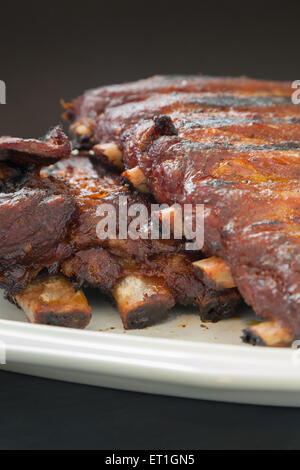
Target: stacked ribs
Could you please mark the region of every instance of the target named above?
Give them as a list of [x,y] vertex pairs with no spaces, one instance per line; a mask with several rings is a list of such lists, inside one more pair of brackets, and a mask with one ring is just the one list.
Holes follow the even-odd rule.
[[[89,91],[69,104],[65,104],[65,116],[69,121],[79,147],[92,148],[96,154],[122,169],[124,177],[140,190],[151,193],[159,203],[177,204],[200,203],[205,205],[205,243],[203,255],[214,258],[207,264],[214,265],[214,261],[227,266],[238,289],[245,301],[260,315],[270,321],[245,332],[244,339],[254,343],[287,344],[300,335],[300,243],[299,239],[300,189],[299,179],[300,135],[300,107],[291,102],[292,84],[285,82],[270,82],[240,78],[216,78],[200,76],[186,76],[164,77],[158,76],[134,83],[107,87]],[[206,276],[206,265],[200,262],[199,269]]]
[[41,147],[24,154],[24,140],[20,149],[16,144],[12,150],[3,139],[7,147],[2,154],[2,176],[3,190],[0,201],[0,213],[2,241],[0,286],[5,289],[8,297],[23,309],[30,322],[83,328],[90,322],[91,310],[82,289],[87,286],[95,287],[111,298],[118,308],[125,328],[141,328],[155,323],[164,318],[175,303],[197,306],[204,321],[215,321],[232,315],[240,301],[240,296],[234,287],[217,289],[204,283],[197,274],[193,262],[200,254],[185,252],[183,240],[122,239],[116,238],[100,239],[97,234],[97,225],[101,218],[98,214],[100,205],[109,203],[117,208],[120,196],[127,197],[128,206],[139,203],[149,207],[152,201],[151,196],[142,195],[125,184],[119,174],[105,166],[97,156],[86,153],[78,155],[70,155],[70,148],[61,157],[44,155],[41,149],[42,142],[37,144]]
[[[244,332],[243,339],[253,344],[287,345],[300,336],[300,243],[299,239],[300,203],[299,167],[300,149],[300,107],[291,103],[291,84],[238,78],[217,78],[201,76],[158,76],[146,80],[91,90],[70,103],[64,103],[66,119],[75,138],[73,154],[62,131],[57,129],[43,142],[6,138],[0,139],[0,230],[0,286],[6,289],[8,297],[21,306],[31,321],[68,326],[84,327],[89,321],[91,312],[81,288],[95,286],[116,303],[125,328],[143,327],[159,321],[175,303],[198,306],[203,320],[216,321],[232,314],[240,301],[239,293],[258,315],[268,320],[251,327]],[[130,205],[140,201],[147,206],[153,201],[169,204],[168,215],[174,219],[176,206],[204,204],[205,241],[202,253],[186,251],[184,240],[126,240],[115,238],[100,240],[97,235],[98,207],[108,202],[115,206],[120,195],[127,195]]]

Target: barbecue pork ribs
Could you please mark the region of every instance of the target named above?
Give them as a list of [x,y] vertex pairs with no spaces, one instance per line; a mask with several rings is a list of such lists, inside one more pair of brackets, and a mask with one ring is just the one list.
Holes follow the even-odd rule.
[[[98,212],[100,205],[110,203],[118,211],[119,197],[127,198],[128,209],[134,204],[141,203],[150,210],[151,198],[140,194],[122,182],[121,178],[116,172],[110,171],[94,157],[82,156],[72,156],[42,170],[42,175],[59,179],[66,183],[73,189],[78,210],[78,215],[70,230],[70,245],[74,254],[61,264],[61,268],[65,276],[76,280],[80,285],[96,287],[113,299],[117,306],[125,328],[141,328],[152,324],[165,317],[169,309],[176,303],[197,306],[203,321],[217,321],[232,315],[241,301],[235,288],[216,289],[202,281],[195,271],[192,262],[198,254],[184,252],[184,242],[180,240],[122,239],[116,238],[100,239],[97,235],[97,225],[101,218]],[[127,225],[132,221],[133,217],[128,216]],[[119,229],[119,220],[117,220],[117,229]]]
[[52,264],[53,259],[65,259],[71,255],[66,240],[68,228],[76,212],[76,203],[67,185],[60,181],[48,178],[41,179],[39,175],[39,168],[48,163],[53,163],[70,152],[70,143],[60,128],[56,128],[42,141],[15,139],[8,137],[0,139],[0,286],[11,294],[15,294],[23,290],[31,279],[45,266]]
[[196,274],[192,264],[193,256],[184,252],[184,242],[175,240],[111,239],[98,239],[96,228],[101,217],[97,211],[102,204],[110,203],[117,207],[120,196],[126,196],[129,205],[139,202],[149,207],[152,201],[148,196],[143,196],[123,183],[119,175],[101,164],[98,158],[85,156],[69,156],[70,144],[60,128],[56,128],[42,141],[18,139],[8,137],[0,139],[0,238],[0,287],[4,288],[9,299],[21,306],[30,322],[81,328],[86,327],[91,318],[91,310],[80,286],[94,286],[112,298],[118,307],[125,328],[140,328],[154,323],[163,318],[175,303],[198,306],[203,320],[214,321],[231,315],[240,301],[240,297],[235,288],[216,289],[205,284]]
[[78,147],[90,148],[119,168],[125,167],[125,176],[136,188],[151,192],[158,202],[171,204],[200,203],[205,205],[205,255],[221,257],[229,266],[235,283],[246,302],[261,316],[277,321],[295,338],[299,338],[300,328],[300,107],[291,103],[292,88],[289,82],[270,82],[245,78],[216,78],[201,76],[158,76],[134,83],[105,87],[89,91],[69,104],[64,104],[66,111],[65,116],[70,122]]

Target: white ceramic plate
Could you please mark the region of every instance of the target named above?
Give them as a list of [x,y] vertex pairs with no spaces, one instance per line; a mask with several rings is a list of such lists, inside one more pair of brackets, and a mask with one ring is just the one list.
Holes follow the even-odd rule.
[[94,385],[130,390],[205,399],[245,403],[291,406],[300,406],[300,359],[294,349],[270,349],[245,345],[240,340],[241,331],[252,320],[251,312],[242,312],[241,318],[227,320],[216,324],[202,324],[196,311],[177,308],[166,321],[153,327],[142,330],[124,332],[118,314],[113,307],[94,292],[89,297],[93,310],[93,319],[87,330],[82,331],[53,327],[27,324],[21,311],[1,298],[0,303],[0,340],[5,344],[6,354],[6,364],[0,368],[21,373]]

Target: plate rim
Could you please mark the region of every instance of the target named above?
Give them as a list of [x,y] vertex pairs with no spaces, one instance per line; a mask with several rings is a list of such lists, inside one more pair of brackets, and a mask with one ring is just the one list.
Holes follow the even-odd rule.
[[148,381],[160,382],[187,387],[211,388],[217,390],[264,391],[289,392],[300,391],[300,364],[293,361],[294,350],[289,349],[256,347],[244,345],[216,344],[177,339],[131,336],[115,333],[71,329],[42,325],[35,325],[9,320],[0,320],[0,338],[7,346],[7,362],[6,369],[9,370],[10,364],[37,365],[100,375],[104,374],[121,378],[141,379]]

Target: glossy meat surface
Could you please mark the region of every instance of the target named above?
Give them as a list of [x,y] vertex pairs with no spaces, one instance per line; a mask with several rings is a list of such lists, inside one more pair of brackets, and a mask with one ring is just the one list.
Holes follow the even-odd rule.
[[[239,290],[246,301],[258,314],[279,320],[292,330],[294,337],[300,336],[300,241],[299,237],[300,191],[300,106],[292,105],[291,96],[293,90],[290,83],[267,82],[245,79],[216,79],[208,77],[156,77],[135,84],[104,88],[86,94],[74,102],[73,110],[73,130],[78,119],[89,118],[92,131],[89,143],[115,142],[123,152],[123,159],[127,168],[140,167],[146,176],[151,192],[158,202],[205,204],[205,251],[207,255],[217,255],[228,262]],[[173,135],[165,131],[164,122],[173,123]]]
[[[274,120],[284,118],[288,115],[291,120],[300,118],[291,102],[291,84],[287,82],[268,82],[261,80],[255,80],[244,77],[238,78],[210,77],[200,76],[155,76],[151,78],[121,85],[114,85],[88,91],[72,102],[64,105],[66,109],[64,117],[72,123],[71,129],[75,134],[79,144],[89,147],[99,142],[114,141],[121,144],[123,137],[123,133],[127,127],[148,119],[152,120],[154,115],[168,114],[172,111],[173,119],[177,119],[180,126],[193,126],[199,132],[200,126],[217,128],[236,124],[246,126],[260,122],[261,107],[267,119]],[[86,128],[86,132],[76,132],[77,127],[83,124]]]
[[60,126],[56,126],[45,136],[43,140],[31,139],[26,139],[11,137],[0,137],[0,160],[9,158],[20,163],[29,162],[39,163],[44,166],[48,163],[52,163],[59,159],[67,156],[71,151],[71,145],[67,137]]

